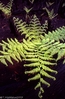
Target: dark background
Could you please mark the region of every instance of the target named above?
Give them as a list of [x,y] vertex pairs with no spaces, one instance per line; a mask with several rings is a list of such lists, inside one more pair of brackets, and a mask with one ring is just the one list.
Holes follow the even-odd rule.
[[[23,63],[20,62],[18,63],[14,61],[14,65],[9,64],[9,66],[7,67],[4,65],[0,63],[0,96],[23,96],[23,99],[39,99],[37,95],[38,91],[37,89],[35,92],[34,87],[36,85],[36,81],[32,82],[27,82],[27,79],[29,75],[25,75],[24,73],[25,69],[23,66]],[[41,23],[44,23],[44,20],[48,19],[47,13],[42,10],[42,8],[46,6],[46,4],[45,6],[46,1],[49,1],[54,2],[54,5],[51,7],[54,8],[55,13],[58,13],[58,16],[53,19],[51,23],[52,23],[54,31],[57,28],[62,26],[65,25],[65,7],[62,7],[62,5],[65,1],[65,0],[39,0],[35,0],[33,4],[30,3],[29,0],[14,0],[12,8],[12,16],[18,17],[24,20],[25,21],[26,21],[25,18],[26,13],[25,12],[23,9],[24,5],[25,6],[29,8],[33,7],[32,12],[31,10],[30,15],[36,14],[39,19]],[[44,86],[45,92],[43,95],[43,99],[65,99],[65,65],[62,64],[62,60],[61,60],[57,63],[59,64],[55,67],[52,67],[59,72],[57,73],[59,74],[55,75],[56,79],[56,81],[51,80],[47,79],[48,81],[51,85],[48,89],[46,86]],[[12,24],[12,29],[11,31],[10,25],[8,19],[4,18],[0,12],[0,43],[2,39],[5,40],[8,38],[15,38],[13,37],[21,38],[20,35],[18,36],[16,31],[14,27],[13,26]],[[10,0],[2,0],[0,1],[6,5],[9,1]],[[41,14],[46,13],[43,15]]]

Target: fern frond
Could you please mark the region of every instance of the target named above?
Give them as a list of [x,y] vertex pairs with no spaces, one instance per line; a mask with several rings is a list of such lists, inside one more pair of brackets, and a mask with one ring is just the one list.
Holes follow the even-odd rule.
[[29,30],[27,27],[28,27],[28,26],[25,21],[24,23],[22,19],[21,20],[18,18],[13,17],[14,25],[15,25],[18,32],[22,34],[20,35],[27,34]]
[[[58,52],[58,54],[57,61],[62,58],[64,58],[65,61],[65,44],[63,44],[65,43],[61,44],[60,49]],[[64,61],[63,62],[64,64]]]
[[59,40],[64,41],[65,39],[65,26],[61,26],[63,27],[58,28],[54,31],[50,32],[49,30],[48,34],[45,34],[44,38],[49,38],[50,40],[61,41]]
[[11,15],[11,11],[13,0],[9,0],[11,1],[7,3],[9,4],[5,5],[1,2],[0,3],[0,9],[3,13],[5,17],[10,17]]
[[15,39],[14,40],[12,39],[8,39],[7,37],[7,42],[6,42],[2,40],[2,43],[0,43],[1,48],[2,46],[2,51],[0,51],[0,62],[1,62],[7,66],[8,66],[7,61],[11,63],[12,65],[13,63],[12,59],[13,59],[18,62],[23,60],[21,59],[24,57],[25,57],[23,50],[24,51],[22,44],[17,41],[19,40]]
[[[37,80],[39,80],[38,84],[34,87],[36,88],[34,89],[39,88],[40,91],[38,91],[42,93],[41,88],[42,88],[44,93],[44,89],[42,87],[42,84],[44,84],[48,86],[50,86],[50,84],[46,81],[44,80],[44,76],[48,78],[50,78],[54,80],[56,80],[56,78],[52,76],[48,73],[47,74],[47,70],[49,72],[56,73],[58,72],[54,70],[49,67],[50,66],[56,65],[56,62],[54,58],[52,56],[54,55],[50,55],[51,53],[50,54],[51,50],[50,50],[47,54],[46,52],[50,49],[51,49],[51,47],[56,45],[58,48],[59,43],[55,44],[55,42],[53,42],[49,43],[49,39],[47,39],[45,43],[45,39],[44,41],[43,39],[44,42],[42,43],[41,41],[38,46],[38,43],[34,46],[35,47],[30,50],[29,51],[27,47],[26,51],[27,49],[27,53],[25,54],[26,58],[24,60],[28,63],[24,64],[24,67],[28,67],[28,69],[31,67],[31,70],[26,70],[25,73],[26,74],[32,74],[33,75],[34,73],[34,76],[28,79],[28,81]],[[52,61],[53,59],[54,63]],[[57,48],[56,49],[57,51]],[[39,93],[38,94],[39,96]]]
[[41,30],[41,25],[39,19],[35,16],[37,15],[34,15],[29,24],[29,27],[30,29],[27,35],[25,36],[29,38],[27,39],[33,40],[31,39],[35,39],[36,36],[36,40],[38,38],[39,39],[43,33],[42,28]]
[[45,21],[45,25],[44,23],[42,27],[39,20],[36,16],[37,15],[34,15],[29,24],[29,25],[25,23],[27,22],[23,22],[22,20],[19,20],[19,18],[14,18],[16,17],[13,18],[14,24],[16,27],[19,33],[20,31],[21,35],[25,34],[25,38],[29,39],[27,40],[38,39],[43,38],[44,33],[45,33],[48,26],[47,21]]
[[48,27],[48,21],[46,19],[44,24],[42,24],[41,28],[42,26],[43,34],[47,33]]
[[[42,97],[42,93],[44,93],[44,89],[42,85],[43,85],[43,84],[48,86],[49,88],[50,84],[49,82],[45,80],[45,76],[46,77],[49,79],[57,80],[56,79],[52,74],[53,73],[57,74],[57,71],[52,69],[51,67],[57,65],[57,60],[62,59],[60,58],[65,57],[65,45],[64,43],[60,43],[60,40],[65,40],[65,26],[59,28],[54,31],[50,32],[49,31],[47,35],[46,33],[47,25],[47,20],[46,23],[43,25],[41,25],[38,18],[37,18],[35,14],[32,19],[31,19],[29,24],[27,24],[21,20],[18,19],[20,18],[15,18],[15,17],[13,18],[14,22],[14,24],[16,27],[19,33],[20,31],[21,35],[25,35],[25,39],[24,37],[21,43],[16,39],[12,40],[14,39],[7,39],[7,42],[6,42],[2,40],[2,43],[1,41],[0,45],[2,48],[2,52],[0,49],[0,62],[1,62],[6,65],[8,65],[7,62],[8,61],[12,64],[13,64],[12,57],[15,61],[19,62],[20,61],[25,61],[24,66],[25,67],[26,67],[25,75],[26,74],[30,74],[33,76],[29,78],[28,81],[37,80],[38,82],[35,87],[36,90],[38,87],[39,91],[38,95],[41,99]],[[57,58],[54,57],[55,54],[57,54]]]
[[[21,21],[17,18],[14,19],[14,23],[19,32],[21,31],[21,34],[25,34],[26,41],[25,39],[23,39],[23,43],[22,45],[25,51],[24,54],[25,54],[25,58],[23,60],[27,62],[24,65],[25,68],[26,66],[28,70],[25,71],[25,74],[30,74],[35,75],[27,80],[29,81],[34,80],[38,80],[38,82],[36,86],[35,85],[35,89],[38,88],[39,88],[39,92],[38,95],[41,99],[42,95],[43,91],[44,93],[44,89],[42,88],[42,84],[44,84],[48,86],[50,86],[50,85],[46,80],[45,82],[44,76],[48,78],[50,78],[54,80],[55,80],[57,79],[49,74],[50,72],[55,73],[56,73],[58,72],[50,68],[50,66],[53,66],[58,64],[56,63],[58,59],[59,60],[64,54],[65,53],[64,51],[62,56],[60,54],[62,49],[65,50],[64,45],[63,43],[60,43],[60,40],[64,40],[65,34],[64,35],[65,31],[65,27],[64,26],[59,28],[54,31],[50,32],[49,31],[47,35],[46,32],[47,28],[48,30],[48,25],[46,20],[45,24],[41,25],[38,18],[37,19],[36,15],[34,15],[29,24],[30,25],[28,25],[22,21]],[[55,54],[59,54],[58,55],[57,59],[53,58],[53,57]],[[32,69],[29,69],[30,68]]]
[[[28,67],[28,70],[25,71],[25,74],[31,74],[34,76],[30,78],[29,77],[28,81],[37,80],[38,80],[38,82],[36,86],[35,85],[35,89],[39,88],[39,92],[38,95],[41,99],[42,94],[44,91],[44,87],[43,89],[42,84],[44,84],[48,86],[50,86],[50,85],[46,80],[45,82],[44,76],[48,78],[50,78],[54,80],[55,80],[57,79],[49,74],[50,72],[55,73],[56,73],[58,72],[54,70],[49,67],[52,66],[57,65],[55,57],[54,59],[53,56],[54,55],[58,53],[58,55],[57,60],[61,59],[61,58],[65,53],[65,44],[59,42],[55,42],[55,40],[45,39],[39,43],[39,46],[38,43],[34,43],[36,45],[30,50],[28,50],[29,48],[26,49],[27,53],[25,53],[26,58],[24,60],[28,63],[24,64],[24,67]],[[63,51],[64,50],[64,52],[62,56],[60,56],[62,50]],[[43,92],[41,90],[42,87],[43,91]],[[26,42],[28,43],[30,41]],[[35,42],[37,41],[33,41]],[[34,42],[32,42],[30,42],[32,43]],[[25,44],[27,45],[29,44]],[[32,69],[29,69],[30,68]]]

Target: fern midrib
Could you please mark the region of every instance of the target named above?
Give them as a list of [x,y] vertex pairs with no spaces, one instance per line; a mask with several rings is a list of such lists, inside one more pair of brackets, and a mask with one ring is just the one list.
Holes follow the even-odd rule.
[[42,85],[41,78],[42,78],[41,74],[41,70],[42,66],[41,68],[40,56],[39,58],[40,54],[39,51],[40,53],[40,49],[37,48],[37,52],[38,58],[39,67],[40,71],[39,70],[40,77],[39,81],[40,85],[39,90],[40,88],[38,95],[41,99],[42,97],[42,90],[41,92]]

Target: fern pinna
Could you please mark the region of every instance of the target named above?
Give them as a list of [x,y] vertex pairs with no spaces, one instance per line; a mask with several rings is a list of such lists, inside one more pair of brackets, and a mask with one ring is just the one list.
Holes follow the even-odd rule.
[[[23,42],[19,42],[15,37],[15,39],[11,39],[7,38],[7,42],[6,42],[2,40],[2,43],[1,41],[0,45],[2,48],[2,50],[0,50],[0,62],[1,62],[7,66],[8,66],[8,62],[11,62],[9,63],[13,64],[13,60],[11,59],[13,59],[18,62],[21,61],[27,61],[25,62],[24,62],[24,66],[26,69],[25,74],[30,74],[33,76],[29,78],[28,81],[32,81],[36,80],[38,81],[34,89],[36,90],[37,88],[39,89],[39,93],[38,94],[39,98],[43,98],[42,93],[44,93],[44,91],[43,84],[48,86],[49,88],[50,84],[50,83],[45,80],[45,77],[50,78],[54,80],[56,80],[56,78],[50,74],[50,72],[53,73],[57,74],[57,71],[52,69],[51,67],[57,65],[57,61],[63,57],[64,59],[65,53],[65,43],[61,42],[63,43],[60,42],[61,40],[64,41],[65,33],[65,26],[59,28],[54,31],[50,32],[49,31],[47,35],[46,33],[47,25],[47,21],[46,23],[41,25],[40,21],[39,20],[36,16],[35,14],[32,19],[31,19],[29,24],[28,24],[22,20],[18,19],[20,18],[14,18],[16,17],[13,18],[14,24],[15,25],[18,32],[22,34],[20,35],[25,35],[25,36],[22,41]],[[57,54],[57,57],[54,57],[55,54]],[[63,61],[64,63],[65,61],[65,60]],[[61,54],[62,52],[62,56]]]

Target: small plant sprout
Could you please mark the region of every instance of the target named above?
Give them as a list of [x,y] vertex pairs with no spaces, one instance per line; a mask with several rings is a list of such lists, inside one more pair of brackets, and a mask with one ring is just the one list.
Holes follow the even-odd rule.
[[49,7],[53,5],[54,3],[55,2],[50,3],[52,2],[46,2],[46,6]]
[[26,21],[30,18],[29,14],[32,9],[33,8],[28,9],[25,5],[24,9],[26,13]]
[[54,9],[51,10],[51,12],[48,8],[44,7],[43,10],[47,10],[46,11],[48,15],[48,18],[51,20],[57,16],[57,15],[59,15],[54,13]]

